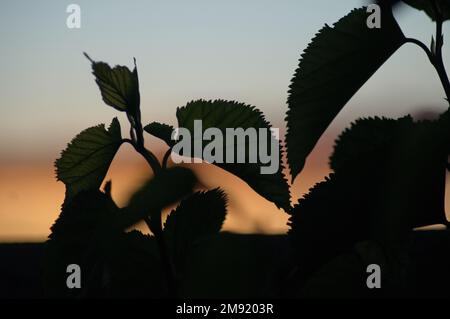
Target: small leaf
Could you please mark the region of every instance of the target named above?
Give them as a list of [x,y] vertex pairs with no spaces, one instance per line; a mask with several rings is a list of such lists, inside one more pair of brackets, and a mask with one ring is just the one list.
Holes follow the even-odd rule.
[[381,16],[381,28],[368,29],[367,22],[368,14],[365,7],[354,10],[331,27],[327,25],[319,31],[303,54],[290,86],[288,99],[287,130],[286,141],[288,152],[288,161],[294,179],[302,169],[306,159],[320,137],[335,117],[349,100],[374,73],[404,42],[404,36],[390,11],[383,12]]
[[450,19],[450,2],[447,0],[402,0],[407,4],[419,10],[423,11],[434,21],[436,21],[436,12],[433,3],[434,2],[436,3],[436,7],[439,13],[442,17],[444,21]]
[[106,63],[93,61],[86,53],[83,54],[91,61],[93,73],[96,79],[96,82],[99,87],[104,102],[108,105],[120,111],[128,112],[128,114],[135,115],[140,106],[140,99],[138,75],[136,65],[136,61],[134,61],[135,65],[133,71],[131,71],[125,66],[120,66],[118,65],[112,68]]
[[165,124],[156,122],[152,122],[144,127],[144,130],[148,133],[162,140],[170,147],[172,147],[175,143],[175,141],[171,139],[172,133],[175,129],[170,125]]
[[[212,101],[200,100],[190,102],[185,106],[177,109],[177,117],[179,127],[188,129],[191,133],[192,145],[201,141],[195,140],[194,127],[194,120],[202,120],[202,135],[207,128],[215,128],[219,129],[223,137],[223,159],[222,163],[213,163],[217,166],[239,177],[251,187],[259,194],[268,200],[276,204],[277,207],[282,208],[287,211],[290,209],[290,197],[289,188],[283,170],[281,147],[277,150],[278,154],[278,171],[272,174],[261,174],[261,168],[268,165],[261,162],[259,155],[260,149],[259,144],[265,143],[267,151],[271,149],[271,144],[279,145],[279,142],[270,130],[271,126],[266,120],[261,112],[255,107],[233,101],[217,100]],[[260,139],[258,136],[258,143],[252,144],[256,149],[256,154],[252,154],[258,157],[255,163],[249,163],[250,149],[248,139],[245,140],[245,153],[245,163],[237,163],[236,156],[238,143],[233,143],[234,149],[230,149],[226,148],[227,128],[241,128],[244,130],[251,128],[269,130],[267,134],[267,143],[263,142],[259,143]],[[233,152],[234,156],[234,163],[226,162],[227,152]],[[274,158],[273,153],[270,158]]]
[[178,271],[183,272],[189,250],[197,241],[209,236],[211,236],[219,232],[225,219],[227,201],[226,196],[222,190],[218,189],[205,192],[198,192],[183,200],[177,208],[171,212],[167,219],[165,224],[164,233],[168,240],[174,261]]
[[83,131],[70,142],[65,150],[61,153],[61,157],[55,161],[57,179],[63,182],[66,186],[66,195],[69,200],[71,198],[82,190],[95,189],[99,188],[116,153],[122,142],[120,127],[119,121],[115,117],[107,131],[104,124],[89,128]]

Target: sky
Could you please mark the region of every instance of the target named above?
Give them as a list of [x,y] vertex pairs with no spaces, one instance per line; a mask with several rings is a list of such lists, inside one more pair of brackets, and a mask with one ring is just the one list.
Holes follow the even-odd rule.
[[[325,23],[332,24],[351,10],[364,4],[362,0],[299,0],[157,1],[44,0],[38,1],[0,0],[0,238],[45,238],[62,202],[64,187],[55,181],[52,164],[66,144],[81,130],[100,123],[109,123],[117,112],[103,103],[91,72],[89,63],[81,52],[87,52],[93,59],[115,64],[132,66],[134,56],[137,60],[140,84],[143,123],[158,121],[175,124],[175,109],[194,99],[232,99],[255,105],[265,113],[269,121],[284,133],[287,89],[301,53],[314,35]],[[439,112],[445,110],[444,94],[437,76],[423,52],[413,45],[406,45],[399,50],[363,87],[350,101],[329,128],[309,158],[305,170],[294,183],[294,192],[297,197],[327,173],[327,159],[337,133],[358,117],[378,115],[397,117],[410,113],[415,114],[424,109]],[[145,166],[124,149],[118,156],[118,164],[112,169],[123,182],[116,188],[118,200],[124,202],[129,188],[147,175],[136,168]],[[395,12],[405,34],[429,43],[434,30],[431,20],[422,13],[406,8]],[[256,230],[275,232],[285,230],[285,215],[254,213],[259,215],[245,231]],[[81,6],[81,29],[68,29],[66,8],[71,2]],[[265,203],[249,205],[267,212],[275,210]],[[229,190],[232,194],[244,186],[233,180]],[[450,62],[449,40],[444,48],[444,58]],[[127,131],[126,119],[121,115],[123,133]],[[220,185],[215,174],[210,185]],[[443,31],[450,35],[450,26],[447,22]],[[239,193],[232,202],[239,206]],[[241,224],[236,218],[235,228]],[[157,141],[150,145],[158,147]]]

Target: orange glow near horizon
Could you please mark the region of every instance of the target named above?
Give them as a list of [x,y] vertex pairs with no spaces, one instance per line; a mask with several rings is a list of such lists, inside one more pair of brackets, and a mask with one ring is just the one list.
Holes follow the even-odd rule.
[[[53,161],[37,161],[29,163],[13,162],[0,164],[0,242],[44,241],[50,233],[50,227],[59,215],[61,205],[64,199],[64,184],[56,181]],[[200,184],[209,189],[220,187],[225,190],[229,198],[228,211],[223,230],[241,233],[262,233],[269,234],[284,233],[288,230],[287,223],[288,215],[254,192],[248,185],[238,178],[210,164],[189,164],[199,179]],[[118,152],[104,181],[112,179],[112,196],[119,206],[126,205],[128,198],[143,182],[152,175],[144,160],[132,153],[131,147],[126,146]],[[327,141],[319,142],[318,147],[311,155],[303,172],[299,175],[291,188],[292,198],[295,202],[315,184],[324,178],[329,172],[326,162],[327,156]],[[446,212],[450,209],[450,201],[446,200]],[[450,198],[447,186],[446,199]],[[145,227],[137,227],[145,232]],[[157,156],[162,156],[160,151]],[[165,210],[170,211],[171,207]]]
[[[60,207],[64,199],[64,184],[56,181],[53,162],[16,163],[4,163],[0,165],[0,242],[23,241],[41,241],[46,239],[50,232],[49,228],[58,216],[60,211]],[[189,166],[196,172],[201,184],[208,188],[220,187],[225,190],[229,198],[228,214],[223,229],[243,233],[283,233],[287,231],[287,214],[257,194],[247,185],[242,181],[228,173],[212,165],[206,164],[193,164]],[[112,180],[112,196],[119,206],[125,205],[131,193],[152,175],[145,162],[139,158],[129,158],[129,150],[121,150],[113,162],[105,180]],[[321,172],[317,172],[303,177],[305,187],[294,187],[295,193],[305,191],[316,182]]]

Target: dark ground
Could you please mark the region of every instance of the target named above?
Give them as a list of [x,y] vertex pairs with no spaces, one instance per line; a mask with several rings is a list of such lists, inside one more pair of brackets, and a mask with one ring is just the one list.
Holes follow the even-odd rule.
[[[192,276],[190,296],[197,297],[230,298],[267,297],[278,294],[279,284],[292,267],[291,252],[287,236],[242,235],[223,233],[216,238],[209,241],[194,258],[196,266]],[[424,231],[415,233],[413,247],[410,255],[413,260],[416,273],[414,277],[416,291],[412,294],[417,297],[450,297],[450,231]],[[42,277],[42,261],[44,244],[40,243],[21,243],[19,244],[0,244],[0,299],[37,298],[43,298]],[[236,284],[238,280],[243,288],[236,292]],[[270,274],[265,278],[261,278],[261,273]]]
[[39,243],[21,243],[19,244],[0,244],[0,299],[33,298],[38,298],[43,296],[43,292],[41,280],[42,267],[41,263],[43,252],[43,244]]
[[[194,258],[198,269],[192,273],[195,289],[189,294],[195,297],[204,296],[223,298],[239,297],[243,298],[261,295],[265,295],[269,292],[277,293],[273,287],[275,281],[287,271],[286,267],[290,268],[290,247],[287,236],[279,235],[270,236],[260,235],[242,235],[227,233],[222,234],[208,241]],[[0,244],[0,299],[37,298],[43,298],[44,294],[42,282],[42,262],[44,250],[44,243],[22,243],[18,244]],[[260,278],[255,268],[274,275],[269,278]],[[235,290],[235,281],[240,281],[246,289]],[[214,280],[204,280],[205,274]],[[213,289],[221,286],[221,289]]]

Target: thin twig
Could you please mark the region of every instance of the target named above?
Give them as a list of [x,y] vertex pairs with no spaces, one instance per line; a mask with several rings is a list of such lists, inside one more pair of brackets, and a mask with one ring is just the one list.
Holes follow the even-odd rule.
[[434,56],[433,54],[427,46],[422,42],[416,39],[412,38],[406,38],[405,41],[407,43],[411,43],[416,45],[420,47],[427,55],[431,63],[434,64]]
[[431,63],[434,67],[439,77],[444,90],[448,101],[450,101],[450,84],[448,76],[443,62],[442,51],[443,42],[442,29],[442,20],[438,21],[437,19],[436,25],[437,23],[436,30],[436,52],[432,52],[424,43],[416,39],[412,38],[407,38],[405,41],[408,43],[412,43],[420,47],[427,55]]

